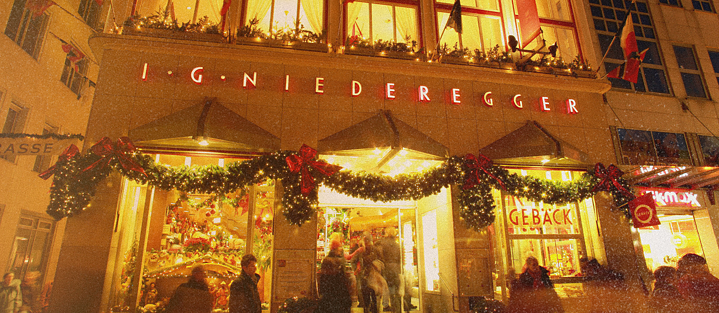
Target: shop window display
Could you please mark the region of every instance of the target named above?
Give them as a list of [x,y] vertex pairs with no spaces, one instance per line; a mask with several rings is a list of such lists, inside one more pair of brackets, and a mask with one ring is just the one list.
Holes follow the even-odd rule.
[[[227,312],[229,284],[241,274],[240,260],[244,254],[253,253],[257,258],[258,273],[261,277],[258,287],[264,307],[269,307],[272,277],[271,258],[273,252],[274,182],[269,181],[256,185],[251,185],[230,194],[220,195],[184,193],[177,191],[148,190],[145,186],[126,181],[121,204],[118,226],[122,255],[118,255],[113,290],[116,290],[110,304],[115,308],[132,307],[134,303],[139,303],[139,307],[151,309],[165,306],[176,288],[187,280],[193,267],[201,264],[206,271],[215,312]],[[193,157],[158,155],[155,161],[173,165],[181,164],[206,166],[212,164],[222,165],[226,159],[206,157]],[[143,219],[150,225],[144,235],[142,230]],[[140,240],[145,240],[146,251],[139,251],[143,244]],[[144,210],[151,209],[151,215]],[[136,283],[140,288],[133,288]]]

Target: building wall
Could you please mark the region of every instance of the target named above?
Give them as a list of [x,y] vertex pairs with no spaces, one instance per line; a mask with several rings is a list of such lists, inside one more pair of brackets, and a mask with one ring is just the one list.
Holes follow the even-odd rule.
[[[86,87],[80,98],[60,81],[66,56],[57,37],[77,44],[81,50],[88,54],[88,59],[95,59],[86,42],[92,31],[81,19],[64,11],[60,7],[64,8],[71,12],[77,11],[79,0],[65,1],[59,0],[57,5],[48,9],[45,13],[48,17],[47,27],[43,31],[37,59],[32,57],[10,38],[3,33],[0,37],[0,48],[4,61],[0,66],[3,75],[0,75],[0,121],[4,123],[11,103],[15,103],[27,110],[27,118],[21,133],[42,134],[43,128],[50,125],[58,128],[61,134],[84,134],[94,89]],[[11,251],[17,226],[21,213],[53,220],[45,212],[49,199],[48,191],[52,182],[40,179],[33,170],[35,156],[18,156],[14,162],[0,159],[0,202],[4,207],[0,224],[0,264],[5,272],[10,266]],[[44,282],[52,281],[54,276],[65,224],[65,220],[56,222],[48,264],[45,270]],[[14,1],[3,1],[0,5],[0,27],[4,32]],[[91,61],[87,77],[96,82],[97,65]],[[54,156],[51,165],[58,158]]]

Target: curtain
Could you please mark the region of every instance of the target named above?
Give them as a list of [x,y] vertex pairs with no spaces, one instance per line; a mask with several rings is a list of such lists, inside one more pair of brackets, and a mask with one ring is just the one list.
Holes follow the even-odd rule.
[[[367,11],[369,8],[368,4],[359,2],[353,2],[347,4],[347,23],[348,21],[347,30],[347,35],[348,37],[352,35],[352,31],[355,23],[363,7],[366,7]],[[365,30],[362,30],[362,36],[368,36],[370,32],[365,32]],[[356,30],[355,35],[360,36]]]
[[474,16],[469,16],[463,15],[462,20],[463,24],[462,43],[463,48],[466,48],[470,50],[478,49],[482,50],[480,32],[478,21],[478,18]]
[[301,4],[304,12],[310,25],[312,31],[316,34],[321,34],[323,29],[323,16],[324,6],[323,8],[324,0],[301,0]]
[[249,0],[247,6],[247,15],[246,26],[254,18],[258,19],[261,23],[257,26],[265,31],[269,31],[269,20],[264,21],[271,6],[271,0]]
[[417,33],[416,12],[415,8],[395,7],[395,16],[398,34],[397,42],[405,42],[407,37],[411,37],[407,42],[414,40],[418,41]]

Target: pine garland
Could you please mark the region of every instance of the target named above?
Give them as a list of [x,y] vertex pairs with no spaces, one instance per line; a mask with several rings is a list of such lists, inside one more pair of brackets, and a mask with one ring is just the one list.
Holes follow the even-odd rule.
[[[56,219],[75,215],[87,209],[99,183],[113,171],[139,183],[166,190],[176,189],[181,192],[211,194],[223,196],[251,184],[257,184],[269,179],[281,181],[284,190],[282,200],[285,218],[292,224],[301,225],[312,217],[318,204],[317,187],[306,195],[301,192],[301,174],[289,171],[286,158],[297,153],[292,151],[280,151],[220,167],[216,165],[173,167],[155,163],[153,158],[138,151],[124,154],[140,166],[146,173],[125,169],[120,163],[117,156],[112,156],[108,166],[90,166],[102,158],[90,152],[58,163],[51,192],[51,197],[47,212]],[[311,167],[310,172],[317,184],[322,184],[339,193],[358,198],[380,201],[416,200],[439,193],[443,187],[458,186],[459,215],[468,228],[479,231],[493,223],[495,205],[491,189],[504,189],[506,193],[533,201],[540,201],[551,205],[583,200],[603,190],[594,190],[600,181],[593,169],[584,174],[579,180],[571,182],[559,182],[512,174],[502,167],[490,165],[473,174],[480,181],[468,190],[461,187],[473,175],[465,157],[453,156],[438,166],[419,173],[401,174],[394,177],[364,172],[352,172],[345,169],[328,177]],[[626,205],[631,199],[612,185],[608,191],[614,196],[615,207],[629,217],[630,213]],[[618,178],[618,182],[628,190],[632,190],[625,180]]]
[[84,136],[77,134],[56,134],[52,133],[44,134],[37,134],[15,133],[0,133],[0,138],[14,138],[12,139],[21,138],[47,139],[52,138],[58,140],[73,139],[84,140]]

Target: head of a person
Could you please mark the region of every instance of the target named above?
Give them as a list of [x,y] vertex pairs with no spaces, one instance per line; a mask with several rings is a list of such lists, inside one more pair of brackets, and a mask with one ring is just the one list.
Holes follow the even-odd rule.
[[384,232],[386,237],[389,238],[394,238],[396,237],[398,233],[396,228],[394,227],[387,227]]
[[528,256],[525,262],[524,268],[524,270],[529,272],[534,273],[540,272],[539,265],[537,258],[533,256]]
[[251,277],[254,275],[257,269],[257,259],[254,255],[250,254],[249,254],[242,256],[241,263],[241,267],[244,273],[245,273]]
[[204,282],[206,278],[206,273],[203,267],[201,266],[197,266],[192,269],[191,275],[191,279],[195,281]]
[[681,257],[677,264],[677,270],[680,275],[697,273],[702,272],[708,271],[706,259],[700,255],[692,253],[688,253]]
[[339,251],[342,247],[342,242],[338,240],[332,240],[329,246],[331,251]]
[[8,272],[4,274],[3,279],[3,283],[6,285],[10,285],[14,278],[14,273],[12,272]]
[[674,282],[676,275],[676,269],[672,267],[668,266],[659,266],[654,272],[655,286],[663,286],[672,284]]
[[373,236],[371,232],[367,231],[365,231],[363,235],[363,241],[365,246],[369,246],[373,245]]
[[338,232],[335,232],[330,235],[329,239],[332,243],[332,241],[337,241],[341,243],[345,242],[344,241],[344,237],[342,233]]
[[591,277],[595,277],[601,273],[602,271],[602,267],[600,263],[595,259],[590,259],[592,260],[587,260],[586,262],[582,262],[580,261],[581,270],[584,275],[584,276]]

